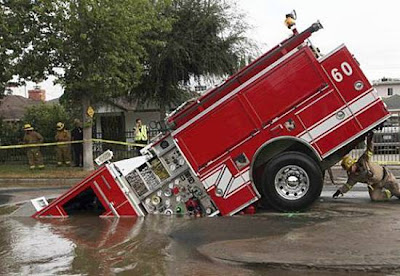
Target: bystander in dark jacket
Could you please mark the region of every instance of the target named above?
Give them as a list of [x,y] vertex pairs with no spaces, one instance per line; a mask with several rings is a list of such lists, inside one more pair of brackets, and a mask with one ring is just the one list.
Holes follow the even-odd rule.
[[[82,167],[83,165],[83,143],[73,143],[72,146],[74,159],[75,167]],[[82,141],[83,139],[83,132],[82,125],[79,119],[75,119],[74,122],[75,128],[71,131],[72,141]]]

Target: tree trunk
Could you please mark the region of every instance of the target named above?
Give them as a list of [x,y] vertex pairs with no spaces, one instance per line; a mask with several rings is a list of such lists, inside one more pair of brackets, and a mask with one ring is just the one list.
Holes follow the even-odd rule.
[[164,103],[160,103],[160,121],[164,121],[164,120],[166,117],[167,110],[166,109],[166,104]]
[[94,170],[93,156],[93,152],[92,131],[93,120],[87,113],[88,108],[90,105],[90,99],[86,97],[82,97],[83,115],[83,138],[85,141],[83,144],[83,169],[87,171]]

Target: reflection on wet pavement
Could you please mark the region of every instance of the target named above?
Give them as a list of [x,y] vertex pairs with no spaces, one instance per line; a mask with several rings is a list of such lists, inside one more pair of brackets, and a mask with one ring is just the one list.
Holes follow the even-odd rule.
[[[36,220],[29,218],[14,218],[0,217],[0,275],[33,275],[176,275],[265,275],[266,273],[284,275],[299,275],[299,271],[287,271],[274,268],[237,266],[230,264],[216,263],[199,253],[195,248],[200,245],[222,240],[253,238],[274,235],[282,235],[294,229],[326,221],[326,217],[321,218],[312,214],[291,216],[287,214],[262,213],[254,216],[243,216],[191,219],[184,217],[148,216],[143,218],[105,219],[94,217],[75,217],[67,219],[58,219]],[[307,271],[307,275],[340,275],[332,273]]]
[[[245,231],[248,236],[267,235],[273,228],[273,219],[250,217],[214,218],[192,219],[180,217],[149,216],[145,218],[106,219],[94,217],[77,217],[63,220],[51,219],[38,221],[28,218],[9,218],[3,217],[0,221],[0,267],[3,274],[74,274],[107,275],[111,274],[128,275],[221,275],[229,272],[235,275],[255,275],[256,271],[252,269],[213,263],[195,250],[197,245],[223,239],[242,238]],[[250,221],[254,225],[249,232],[248,224]]]
[[[178,218],[156,217],[149,216],[148,218],[110,219],[104,219],[93,217],[79,217],[62,220],[44,220],[38,221],[28,218],[15,219],[3,218],[0,222],[0,230],[2,234],[0,238],[0,263],[1,273],[10,274],[41,274],[45,275],[54,274],[79,274],[102,275],[116,274],[139,275],[174,275],[179,271],[183,272],[194,263],[185,261],[193,258],[188,253],[186,246],[177,246],[168,236],[175,227],[181,227],[189,221],[185,218]],[[204,270],[213,273],[209,268]],[[202,257],[196,256],[195,260]]]

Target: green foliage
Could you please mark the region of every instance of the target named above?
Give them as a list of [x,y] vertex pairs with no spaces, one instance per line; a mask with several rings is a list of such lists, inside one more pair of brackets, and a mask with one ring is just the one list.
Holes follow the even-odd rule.
[[54,15],[52,1],[11,0],[0,0],[0,96],[3,95],[7,83],[12,79],[14,75],[18,75],[20,83],[24,83],[26,80],[37,81],[44,79],[47,75],[53,73],[51,60],[54,59],[53,42],[55,41],[48,27],[54,24],[58,20],[52,16]]
[[45,142],[54,142],[54,138],[56,134],[56,126],[57,122],[63,122],[69,131],[73,126],[73,118],[66,111],[61,105],[55,104],[42,104],[38,105],[35,105],[28,108],[22,122],[31,124],[44,138]]
[[157,13],[157,7],[168,1],[133,0],[43,0],[39,1],[23,0],[0,0],[0,83],[4,85],[14,74],[18,74],[21,81],[29,80],[38,81],[51,74],[56,75],[66,91],[65,97],[71,100],[80,102],[83,96],[95,100],[102,100],[106,97],[112,97],[126,94],[139,83],[143,70],[143,60],[146,55],[146,47],[159,43],[157,35],[170,27],[168,21]]
[[12,145],[19,144],[22,139],[23,134],[22,125],[21,123],[12,123],[4,122],[1,117],[0,120],[0,145]]
[[148,49],[148,58],[145,62],[145,70],[140,87],[132,92],[132,96],[143,100],[155,100],[162,107],[171,103],[181,103],[187,95],[185,87],[189,82],[207,76],[215,76],[220,77],[231,74],[240,69],[243,56],[247,56],[251,45],[245,37],[245,31],[249,28],[244,22],[244,16],[236,11],[231,1],[217,0],[173,0],[170,4],[163,6],[162,14],[172,21],[172,29],[157,35],[164,43],[151,45]]
[[[54,12],[58,17],[59,22],[51,26],[54,37],[59,42],[55,44],[54,50],[57,54],[57,59],[53,61],[53,66],[63,68],[64,72],[57,75],[60,83],[64,86],[66,93],[65,97],[73,101],[81,102],[82,97],[87,97],[92,100],[103,100],[109,97],[114,97],[125,94],[138,84],[143,71],[143,65],[141,61],[146,54],[145,45],[156,43],[158,41],[152,41],[144,34],[151,33],[156,33],[169,26],[156,16],[154,7],[146,0],[61,0],[52,2],[58,9]],[[152,40],[158,40],[154,36]]]
[[219,0],[45,0],[38,1],[24,0],[0,0],[0,84],[4,84],[14,74],[18,73],[21,81],[29,80],[38,81],[51,74],[56,75],[65,89],[64,100],[69,103],[79,102],[85,97],[96,101],[127,94],[136,99],[156,101],[162,106],[180,102],[188,96],[184,88],[189,81],[198,79],[203,76],[223,76],[237,71],[244,56],[248,55],[249,44],[244,35],[247,28],[242,15],[236,11],[231,1]]

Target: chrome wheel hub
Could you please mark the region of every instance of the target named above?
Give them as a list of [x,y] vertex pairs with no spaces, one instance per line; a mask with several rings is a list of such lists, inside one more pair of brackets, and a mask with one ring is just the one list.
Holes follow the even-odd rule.
[[278,194],[285,199],[290,200],[297,200],[301,198],[308,192],[310,185],[310,181],[306,171],[302,168],[296,165],[289,165],[284,167],[279,170],[275,177],[275,188]]

